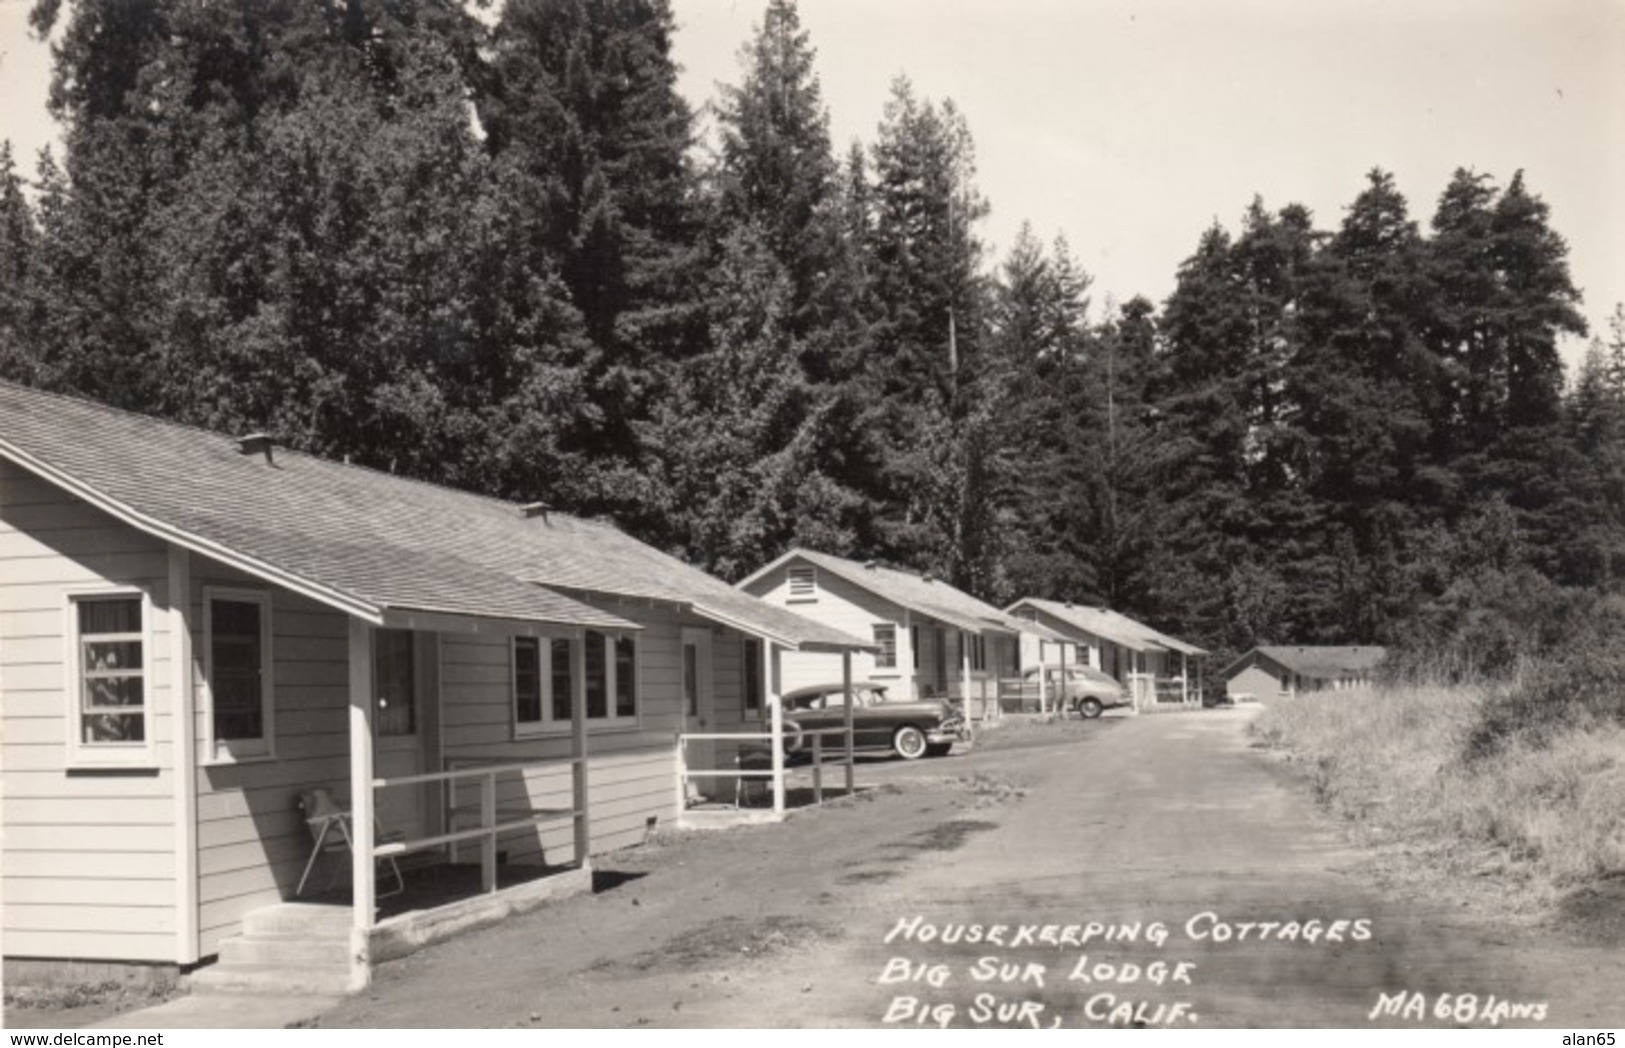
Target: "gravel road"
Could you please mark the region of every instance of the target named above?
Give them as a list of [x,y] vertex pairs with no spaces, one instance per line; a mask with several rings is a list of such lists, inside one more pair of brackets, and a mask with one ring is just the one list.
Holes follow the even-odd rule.
[[1315,811],[1306,785],[1281,761],[1248,745],[1246,711],[1206,711],[1005,729],[985,735],[973,752],[923,762],[864,761],[858,796],[771,826],[670,836],[599,860],[601,890],[382,967],[372,988],[321,1019],[324,1027],[429,1026],[792,1026],[1543,1027],[1579,1030],[1625,1024],[1625,952],[1568,928],[1488,924],[1443,890],[1428,898],[1400,895],[1376,882],[1371,861]]

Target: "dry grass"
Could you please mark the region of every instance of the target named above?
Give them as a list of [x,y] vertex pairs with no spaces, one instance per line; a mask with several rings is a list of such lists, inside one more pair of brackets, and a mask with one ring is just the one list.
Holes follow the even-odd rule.
[[1511,910],[1534,916],[1548,913],[1563,895],[1589,882],[1625,871],[1625,729],[1607,722],[1566,731],[1543,744],[1515,737],[1498,754],[1475,761],[1465,760],[1466,743],[1490,694],[1485,688],[1422,686],[1358,693],[1326,693],[1269,709],[1253,725],[1254,732],[1267,744],[1306,766],[1320,802],[1353,824],[1366,840],[1407,858],[1392,872],[1401,879],[1423,884],[1479,878],[1496,886]]

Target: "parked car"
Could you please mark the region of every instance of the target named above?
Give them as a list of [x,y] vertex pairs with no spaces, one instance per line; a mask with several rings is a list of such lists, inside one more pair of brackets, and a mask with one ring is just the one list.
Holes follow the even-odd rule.
[[[965,720],[959,707],[948,700],[938,699],[908,701],[889,698],[886,684],[867,682],[853,684],[854,745],[861,749],[889,749],[905,760],[946,755],[956,741],[965,740]],[[811,754],[812,740],[805,733],[825,729],[844,729],[846,720],[844,684],[837,682],[796,689],[784,695],[786,750],[795,755]],[[824,736],[824,748],[829,752],[844,746],[840,735]]]
[[1084,665],[1068,664],[1064,668],[1057,664],[1047,664],[1042,667],[1030,667],[1023,672],[1021,679],[1022,694],[1030,691],[1036,696],[1040,670],[1043,674],[1045,695],[1053,701],[1059,693],[1062,708],[1085,718],[1099,717],[1106,709],[1132,705],[1132,697],[1126,686],[1102,671]]

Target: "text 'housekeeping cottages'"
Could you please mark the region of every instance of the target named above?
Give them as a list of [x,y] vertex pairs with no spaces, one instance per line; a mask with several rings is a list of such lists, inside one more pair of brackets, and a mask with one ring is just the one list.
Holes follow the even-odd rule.
[[[867,651],[869,643],[758,600],[600,523],[481,497],[66,398],[0,383],[0,703],[3,725],[3,941],[6,958],[126,961],[185,966],[221,954],[257,927],[276,932],[275,908],[330,882],[335,861],[355,890],[336,910],[349,936],[336,962],[349,988],[365,982],[369,962],[435,934],[434,921],[400,924],[379,916],[378,894],[395,890],[396,870],[429,853],[475,860],[477,900],[589,883],[591,854],[637,842],[688,804],[678,737],[684,733],[763,729],[782,687],[781,653]],[[322,844],[349,843],[336,858],[315,851],[316,826],[333,831]]]

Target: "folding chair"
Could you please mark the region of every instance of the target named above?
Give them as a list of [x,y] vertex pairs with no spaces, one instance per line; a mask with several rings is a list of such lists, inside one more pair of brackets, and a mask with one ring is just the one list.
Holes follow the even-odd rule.
[[[350,812],[338,805],[327,788],[314,788],[297,794],[297,806],[303,817],[312,838],[312,849],[296,890],[296,898],[301,895],[319,857],[325,852],[353,853]],[[396,882],[394,889],[378,893],[377,898],[391,897],[404,891],[404,879],[395,857],[391,855],[378,860],[389,865]],[[403,834],[383,834],[374,819],[375,843],[389,843],[404,840]],[[331,877],[327,886],[331,888],[334,882]]]
[[[771,750],[757,747],[739,749],[735,758],[736,771],[741,773],[771,771],[773,766]],[[742,808],[743,802],[749,799],[753,791],[758,792],[769,787],[771,780],[757,775],[740,774],[735,776],[736,792],[734,806],[735,810]]]

